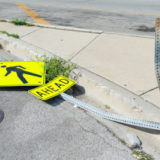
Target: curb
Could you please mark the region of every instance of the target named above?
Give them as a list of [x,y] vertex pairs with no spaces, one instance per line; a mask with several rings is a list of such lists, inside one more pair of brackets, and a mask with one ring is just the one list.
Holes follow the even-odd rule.
[[[119,33],[113,32],[105,32],[100,30],[88,29],[79,28],[64,26],[48,25],[33,23],[28,22],[30,23],[28,24],[34,25],[36,27],[45,28],[59,30],[69,31],[82,32],[91,33],[100,34],[104,33],[109,34],[113,34],[127,36],[134,37],[145,38],[154,39],[154,36],[139,35],[133,34],[121,33],[117,32]],[[6,23],[10,23],[11,20],[7,19],[5,19],[6,21]],[[4,21],[3,23],[5,23]]]
[[109,32],[105,32],[100,30],[88,29],[78,28],[72,27],[60,26],[52,25],[48,25],[38,24],[38,25],[35,23],[29,23],[35,25],[35,27],[39,27],[52,29],[61,30],[69,31],[82,32],[91,33],[100,34],[104,33],[109,34],[113,34],[127,36],[134,37],[145,38],[154,39],[154,36],[139,35],[131,34],[123,33]]
[[32,24],[38,27],[47,28],[51,29],[64,30],[71,31],[82,32],[91,33],[100,34],[104,32],[99,30],[85,29],[71,27],[61,26],[48,25],[38,24],[38,25],[35,23]]
[[[160,121],[160,116],[159,118],[160,112],[160,108],[157,106],[148,101],[132,92],[107,79],[104,78],[81,67],[79,67],[82,77],[79,77],[79,81],[78,79],[79,84],[85,86],[85,88],[87,92],[86,94],[93,99],[97,99],[98,100],[100,104],[105,105],[113,106],[113,108],[112,108],[115,112],[128,117],[133,116],[136,118],[144,119],[156,121]],[[90,83],[90,86],[86,85]]]
[[[36,27],[46,28],[53,29],[62,30],[71,31],[82,32],[91,33],[100,34],[104,32],[100,30],[88,29],[78,28],[65,26],[47,25],[43,24],[31,23],[30,22],[28,23]],[[7,19],[5,19],[6,23],[10,23],[11,20]],[[5,23],[4,21],[3,23]]]

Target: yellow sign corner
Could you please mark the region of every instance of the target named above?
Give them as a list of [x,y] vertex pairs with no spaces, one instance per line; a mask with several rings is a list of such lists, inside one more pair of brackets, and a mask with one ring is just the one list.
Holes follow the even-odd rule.
[[0,87],[20,86],[39,86],[45,84],[45,64],[44,62],[28,61],[15,61],[17,62],[11,61],[13,62],[0,62]]
[[29,94],[30,93],[42,100],[47,100],[56,96],[60,94],[68,89],[73,86],[76,82],[70,79],[63,76],[59,76],[57,77],[48,83],[42,86],[34,88],[34,89],[29,90]]

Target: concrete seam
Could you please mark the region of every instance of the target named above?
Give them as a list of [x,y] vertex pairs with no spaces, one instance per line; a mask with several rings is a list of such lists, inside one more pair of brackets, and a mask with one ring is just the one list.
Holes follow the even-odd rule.
[[142,96],[148,93],[157,89],[159,88],[157,87],[155,87],[151,89],[143,93],[142,93],[139,95],[137,96]]
[[36,30],[32,31],[31,32],[24,35],[19,38],[23,38],[35,32],[40,30],[42,28],[37,28],[39,29],[34,29]]
[[87,44],[83,47],[76,53],[72,56],[71,55],[71,59],[70,57],[69,60],[70,61],[74,60],[72,59],[79,55],[79,53],[86,49],[89,45],[95,41],[101,34],[98,35]]

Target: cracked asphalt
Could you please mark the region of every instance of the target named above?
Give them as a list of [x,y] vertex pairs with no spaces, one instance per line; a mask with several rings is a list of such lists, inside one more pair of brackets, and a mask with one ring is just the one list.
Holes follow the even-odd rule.
[[[121,143],[118,138],[114,136],[114,135],[107,126],[102,125],[101,123],[90,116],[85,112],[77,108],[74,108],[72,104],[66,102],[57,97],[45,102],[39,100],[34,97],[26,91],[30,88],[24,87],[26,88],[13,87],[15,88],[0,88],[0,108],[4,111],[5,115],[4,120],[0,124],[0,159],[3,160],[50,160],[97,160],[117,160],[121,159],[126,160],[133,160],[130,149]],[[18,60],[11,55],[0,50],[0,61],[13,60]]]

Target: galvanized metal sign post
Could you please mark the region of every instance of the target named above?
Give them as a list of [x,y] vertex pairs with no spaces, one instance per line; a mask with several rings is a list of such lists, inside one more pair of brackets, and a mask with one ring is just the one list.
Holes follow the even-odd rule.
[[160,88],[160,18],[158,18],[156,19],[155,28],[155,68],[157,80],[159,88]]

